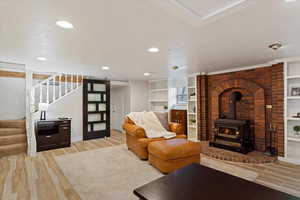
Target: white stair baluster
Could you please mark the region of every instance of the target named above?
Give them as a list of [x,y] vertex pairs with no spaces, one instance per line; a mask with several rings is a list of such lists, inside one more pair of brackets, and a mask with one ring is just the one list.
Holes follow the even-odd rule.
[[71,75],[71,90],[70,90],[71,92],[74,88],[73,81],[73,75]]
[[47,80],[46,86],[47,88],[46,101],[47,104],[49,104],[49,80]]
[[35,112],[36,108],[35,103],[35,88],[33,88],[35,87],[31,88],[31,94],[30,98],[31,102],[31,108],[30,112]]
[[76,78],[76,88],[80,87],[79,86],[79,75],[77,73]]
[[53,91],[53,96],[52,100],[54,100],[51,102],[54,102],[56,98],[55,93],[56,85],[55,87],[56,80],[56,76],[54,76],[53,79],[53,85],[52,83]]
[[60,99],[62,95],[61,92],[62,94],[61,87],[62,84],[61,83],[62,76],[60,73],[59,78],[59,83],[58,81],[59,87],[59,97]]
[[[33,112],[40,110],[38,109],[39,103],[44,103],[51,104],[55,102],[56,102],[64,96],[72,92],[81,86],[82,86],[84,76],[79,74],[74,75],[70,74],[57,74],[52,76],[51,76],[45,80],[40,82],[36,85],[32,87],[30,95],[32,96],[31,103]],[[59,84],[57,90],[56,87],[56,82]],[[63,83],[65,88],[63,90]],[[45,89],[45,85],[46,87],[46,91],[44,91]],[[50,86],[54,87],[52,88],[52,90]],[[58,95],[57,93],[56,89],[57,91],[58,89]],[[39,97],[38,95],[37,91],[38,93],[39,91]],[[51,92],[53,93],[52,95],[51,97]],[[62,82],[64,81],[65,83]]]
[[43,102],[42,95],[42,86],[44,85],[40,84],[39,87],[40,89],[39,96],[40,94],[39,98],[39,102],[37,103],[42,103]]
[[67,79],[67,75],[65,73],[65,94],[64,95],[68,94],[67,93],[67,86],[68,88]]

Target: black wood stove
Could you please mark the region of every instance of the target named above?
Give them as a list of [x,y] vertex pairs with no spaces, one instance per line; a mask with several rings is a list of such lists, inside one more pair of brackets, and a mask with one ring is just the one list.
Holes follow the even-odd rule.
[[236,120],[236,102],[241,100],[242,96],[240,92],[235,92],[231,95],[230,104],[230,112],[226,114],[222,113],[221,118],[215,121],[215,125],[214,134],[209,144],[211,146],[217,147],[238,152],[245,154],[253,150],[254,147],[250,125],[250,121],[246,120]]

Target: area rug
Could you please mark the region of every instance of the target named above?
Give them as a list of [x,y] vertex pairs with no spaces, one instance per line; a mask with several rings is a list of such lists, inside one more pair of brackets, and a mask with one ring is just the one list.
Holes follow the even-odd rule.
[[[127,149],[126,145],[119,145],[117,146],[109,147],[93,150],[59,156],[55,157],[56,161],[66,177],[80,196],[82,200],[94,200],[98,199],[109,200],[138,200],[133,194],[133,190],[158,178],[164,176],[146,161],[142,161],[135,155]],[[296,196],[298,193],[282,186],[263,181],[258,178],[259,174],[251,170],[246,169],[226,163],[223,161],[210,158],[206,156],[202,155],[201,164],[235,176],[273,188]]]
[[160,177],[163,175],[145,161],[139,160],[132,152],[127,149],[125,145],[120,145],[111,147],[65,155],[55,157],[56,161],[69,181],[83,200],[97,200],[101,199],[106,200],[133,200],[138,199],[133,194],[134,189]]

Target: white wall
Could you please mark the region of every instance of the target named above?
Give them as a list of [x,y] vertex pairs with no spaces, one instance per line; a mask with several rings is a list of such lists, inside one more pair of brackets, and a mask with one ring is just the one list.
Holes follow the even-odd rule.
[[131,80],[130,82],[129,80],[130,99],[130,112],[136,112],[147,111],[149,108],[148,90],[149,88],[148,81],[135,81]]
[[26,113],[26,95],[25,82],[26,82],[24,78],[11,78],[1,77],[0,80],[0,95],[1,93],[0,102],[0,120],[15,119],[21,119],[25,117]]
[[[47,119],[54,119],[61,116],[70,117],[72,118],[71,137],[72,142],[81,141],[83,136],[82,109],[82,87],[67,96],[62,98],[61,100],[49,106],[47,113]],[[128,87],[124,87],[114,88],[111,91],[111,98],[111,104],[114,100],[117,102],[123,102],[125,106],[124,109],[124,115],[130,112],[136,112],[141,111],[148,110],[148,81],[130,81]],[[39,119],[41,113],[37,113],[35,119]]]
[[[83,114],[82,109],[83,99],[82,92],[83,94],[82,88],[80,88],[75,91],[64,97],[62,99],[55,103],[50,105],[47,112],[47,120],[55,119],[58,117],[70,117],[72,118],[71,127],[71,141],[74,142],[81,141],[83,138],[83,117],[82,119]],[[39,111],[36,115],[35,119],[38,120],[40,116],[40,112]]]

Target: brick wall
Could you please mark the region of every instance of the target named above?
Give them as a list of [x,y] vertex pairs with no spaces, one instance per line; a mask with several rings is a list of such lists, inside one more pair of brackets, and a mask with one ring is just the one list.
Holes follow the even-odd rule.
[[272,121],[272,124],[276,127],[277,131],[276,130],[277,134],[273,137],[273,140],[275,140],[275,146],[277,150],[279,156],[284,156],[284,79],[283,64],[277,64],[272,67],[272,103],[273,107],[272,112],[270,117]]
[[[284,142],[283,123],[283,102],[284,98],[283,73],[283,64],[278,64],[273,66],[241,71],[207,76],[198,76],[198,108],[202,108],[198,110],[199,130],[198,135],[199,139],[208,139],[211,137],[214,126],[214,122],[222,111],[228,112],[228,105],[229,97],[233,91],[237,91],[241,92],[243,96],[242,101],[237,104],[237,119],[247,119],[251,121],[252,128],[255,133],[255,149],[261,151],[265,151],[265,145],[266,141],[269,142],[267,128],[271,124],[276,127],[277,131],[273,138],[273,144],[279,155],[283,155],[284,151],[283,146]],[[264,105],[273,105],[273,109],[267,109]],[[207,114],[203,116],[203,107],[206,112]],[[203,86],[203,81],[206,80],[205,89]],[[206,128],[201,128],[202,125]]]
[[197,106],[197,118],[202,120],[198,120],[198,138],[201,140],[207,140],[209,139],[209,135],[207,134],[208,130],[208,89],[207,85],[208,83],[208,76],[204,75],[201,75],[197,77],[197,88],[199,88],[200,89],[198,93],[197,94],[197,99],[201,101],[197,101],[198,105]]

